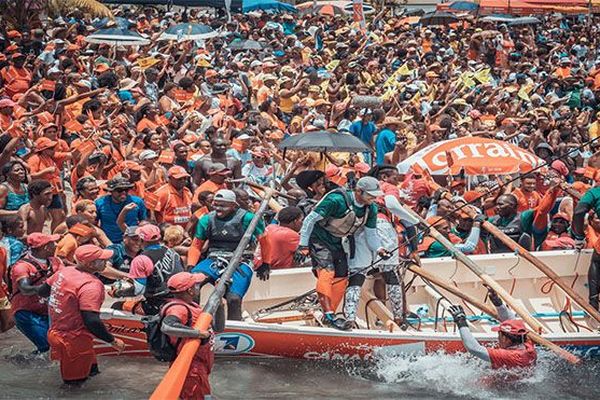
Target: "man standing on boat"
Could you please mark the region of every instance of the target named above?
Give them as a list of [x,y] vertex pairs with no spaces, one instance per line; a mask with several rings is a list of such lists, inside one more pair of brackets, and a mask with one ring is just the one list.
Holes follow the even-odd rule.
[[497,327],[491,329],[498,332],[499,348],[487,348],[480,344],[470,331],[467,322],[466,315],[461,305],[452,305],[448,310],[451,314],[459,330],[462,341],[467,351],[471,354],[485,361],[490,362],[493,369],[508,368],[524,368],[529,367],[535,364],[537,359],[536,351],[532,342],[527,336],[527,330],[522,320],[515,319],[515,314],[505,306],[500,298],[494,290],[488,289],[490,299],[496,308],[501,324]]
[[389,257],[389,253],[381,246],[381,241],[376,231],[377,217],[377,207],[374,202],[376,198],[383,195],[377,179],[370,177],[363,177],[357,182],[354,190],[336,189],[326,194],[307,216],[304,221],[300,233],[300,241],[297,253],[297,258],[303,258],[310,255],[317,280],[316,288],[321,306],[325,314],[323,323],[336,329],[347,330],[351,328],[351,324],[343,318],[336,318],[335,313],[344,295],[348,282],[348,257],[353,259],[356,248],[354,241],[354,234],[363,226],[369,250],[375,252],[380,256]]
[[[227,263],[240,242],[254,215],[254,214],[239,207],[235,193],[227,189],[221,189],[215,194],[213,202],[214,211],[203,216],[198,222],[193,241],[188,252],[187,263],[187,269],[194,273],[202,273],[208,277],[211,283],[217,281],[226,267]],[[242,299],[249,287],[252,279],[253,271],[248,262],[242,262],[233,275],[231,283],[228,287],[226,295],[229,320],[242,320]],[[259,241],[261,247],[262,263],[256,271],[258,277],[262,280],[268,279],[271,267],[270,262],[271,253],[269,243],[264,233],[265,227],[261,219],[253,233],[253,238]],[[208,241],[207,257],[198,263],[201,257],[203,246]],[[248,259],[252,260],[252,252],[248,253]]]
[[[575,246],[580,249],[585,246],[585,241],[586,233],[584,228],[585,224],[585,218],[592,209],[596,216],[600,216],[600,187],[595,187],[588,190],[580,200],[575,208],[571,227],[573,235],[575,239]],[[600,309],[599,305],[600,283],[600,239],[587,245],[593,247],[594,251],[588,273],[589,302],[591,306],[598,310]]]

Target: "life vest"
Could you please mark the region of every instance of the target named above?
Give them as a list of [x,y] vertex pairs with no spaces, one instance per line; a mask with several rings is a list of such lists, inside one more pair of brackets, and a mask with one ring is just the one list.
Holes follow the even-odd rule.
[[[507,224],[503,226],[499,226],[500,216],[496,216],[490,219],[490,223],[494,225],[502,232],[515,242],[518,243],[521,236],[524,233],[522,229],[521,222],[521,214],[517,213],[511,221]],[[502,243],[499,239],[492,235],[490,237],[490,248],[492,253],[510,253],[511,251],[507,246]]]
[[342,195],[346,204],[346,210],[344,215],[339,218],[328,217],[318,222],[321,227],[329,232],[333,236],[342,238],[353,235],[358,229],[365,225],[369,217],[369,208],[368,206],[363,217],[357,217],[357,216],[353,208],[353,203],[345,190],[341,189],[335,189],[329,193],[338,193]]
[[51,276],[59,270],[63,265],[62,261],[56,257],[48,257],[49,264],[47,266],[43,266],[36,260],[27,254],[23,256],[12,265],[7,267],[6,273],[7,277],[6,282],[8,291],[10,294],[10,298],[12,298],[19,293],[18,287],[12,287],[12,271],[15,265],[19,263],[25,263],[34,267],[36,271],[35,273],[29,275],[29,280],[31,285],[41,285]]
[[169,278],[177,273],[184,271],[183,264],[180,256],[172,249],[162,246],[158,246],[155,248],[145,249],[141,254],[150,258],[154,264],[154,268],[151,276],[148,277],[144,295],[147,299],[155,297],[166,297],[168,291],[167,286],[167,282]]
[[219,251],[232,252],[236,249],[240,241],[244,234],[244,230],[242,221],[247,211],[242,209],[238,209],[230,220],[225,221],[218,219],[214,211],[208,214],[209,216],[209,223],[207,233],[207,237],[209,241],[210,252],[215,250]]

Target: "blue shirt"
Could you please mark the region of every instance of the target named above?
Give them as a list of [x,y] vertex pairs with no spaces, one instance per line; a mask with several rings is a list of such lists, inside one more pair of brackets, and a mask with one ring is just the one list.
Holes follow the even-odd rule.
[[101,228],[113,243],[120,243],[123,238],[123,233],[117,223],[117,218],[122,209],[128,204],[133,203],[137,205],[136,209],[128,213],[125,219],[126,226],[132,226],[139,225],[140,221],[147,219],[147,209],[142,199],[136,196],[128,195],[123,203],[114,203],[110,194],[96,199],[95,203],[97,210],[97,217],[100,222]]
[[366,144],[369,145],[371,144],[373,136],[376,131],[376,125],[372,122],[368,122],[367,124],[363,124],[362,120],[358,120],[360,121],[353,122],[349,129],[350,132],[356,137],[357,137]]
[[375,145],[376,149],[376,164],[380,165],[384,164],[384,157],[386,153],[393,151],[395,146],[396,140],[396,136],[394,132],[389,129],[385,128],[379,132],[377,136]]

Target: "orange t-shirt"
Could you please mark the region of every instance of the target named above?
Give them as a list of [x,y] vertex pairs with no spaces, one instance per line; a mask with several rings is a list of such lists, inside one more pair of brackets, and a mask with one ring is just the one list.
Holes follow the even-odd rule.
[[172,185],[166,184],[159,188],[155,194],[158,200],[154,210],[158,213],[157,218],[158,222],[165,222],[182,226],[183,228],[188,223],[192,215],[191,207],[192,201],[192,193],[188,188],[184,188],[180,195]]
[[521,212],[530,209],[536,208],[541,202],[542,196],[536,191],[530,193],[522,191],[519,187],[513,191],[513,195],[517,198],[518,202],[518,211]]
[[60,176],[60,170],[58,166],[56,161],[49,157],[38,154],[33,154],[28,160],[28,165],[32,173],[36,173],[50,167],[55,167],[55,171],[52,173],[46,173],[37,178],[49,181],[52,185],[52,190],[53,194],[57,194],[62,191],[62,182]]

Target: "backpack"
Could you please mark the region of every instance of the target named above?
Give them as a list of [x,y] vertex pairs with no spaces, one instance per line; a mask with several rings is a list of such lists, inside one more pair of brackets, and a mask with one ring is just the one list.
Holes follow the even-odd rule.
[[[142,318],[142,322],[144,323],[144,331],[147,337],[147,341],[150,353],[159,361],[166,362],[171,362],[175,360],[177,356],[177,349],[182,339],[183,338],[178,338],[177,342],[173,345],[168,336],[161,331],[161,326],[166,313],[167,309],[175,305],[186,305],[181,303],[171,303],[164,306],[158,314]],[[188,326],[191,326],[193,317],[190,309],[187,305],[186,307],[188,314]]]

